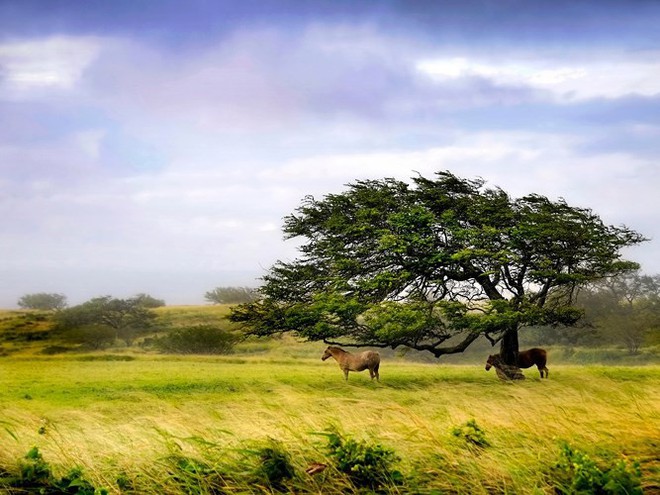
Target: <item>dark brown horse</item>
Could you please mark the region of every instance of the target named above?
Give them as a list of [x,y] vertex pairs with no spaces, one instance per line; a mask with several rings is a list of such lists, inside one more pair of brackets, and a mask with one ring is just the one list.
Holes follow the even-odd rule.
[[[517,366],[520,368],[529,368],[536,364],[542,378],[548,378],[548,368],[546,367],[547,359],[547,353],[544,349],[538,348],[532,348],[528,350],[519,352]],[[501,359],[499,353],[488,357],[485,369],[488,371],[491,367],[496,365]]]
[[378,352],[372,351],[367,351],[357,354],[353,354],[335,346],[328,346],[321,358],[324,361],[330,357],[334,358],[343,372],[346,380],[348,380],[348,375],[349,371],[362,371],[368,368],[371,379],[376,378],[379,382],[379,374],[380,356]]

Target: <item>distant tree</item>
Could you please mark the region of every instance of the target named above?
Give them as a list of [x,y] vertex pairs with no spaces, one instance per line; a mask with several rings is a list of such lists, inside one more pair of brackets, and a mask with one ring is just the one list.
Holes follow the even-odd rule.
[[210,291],[206,292],[204,297],[208,301],[214,304],[232,304],[247,303],[255,301],[258,297],[256,289],[245,287],[218,287]]
[[33,294],[27,294],[21,297],[18,302],[18,306],[25,309],[46,310],[61,310],[67,306],[67,298],[64,294],[50,293],[37,293]]
[[155,315],[151,310],[142,306],[139,300],[135,298],[127,299],[117,299],[110,296],[105,296],[92,299],[80,305],[65,309],[56,315],[56,330],[66,331],[89,326],[95,327],[104,326],[113,330],[115,338],[123,340],[127,346],[131,345],[136,336],[150,328]]
[[157,299],[147,294],[141,293],[132,298],[135,302],[145,308],[155,308],[162,307],[166,305],[165,300]]
[[584,308],[587,321],[597,330],[602,341],[617,344],[623,344],[631,354],[636,354],[649,336],[654,332],[660,332],[660,275],[650,276],[641,274],[637,270],[614,277],[607,278],[592,284],[579,294],[578,303]]
[[596,347],[600,346],[605,343],[602,334],[592,325],[583,319],[580,323],[572,327],[535,327],[530,330],[527,341],[533,341],[535,345],[560,345],[565,347],[571,349],[577,346]]
[[594,212],[534,194],[515,199],[498,188],[484,188],[484,181],[459,178],[448,172],[439,172],[434,180],[416,176],[411,184],[393,179],[358,181],[340,194],[330,194],[319,201],[309,195],[295,213],[285,218],[285,237],[305,240],[300,247],[301,256],[291,262],[277,262],[265,277],[259,300],[232,308],[230,320],[244,324],[249,335],[270,335],[292,331],[305,338],[350,346],[405,347],[429,352],[436,356],[461,352],[483,335],[494,345],[499,342],[501,355],[507,364],[516,365],[520,328],[532,326],[572,326],[583,316],[574,303],[577,288],[595,280],[637,268],[638,264],[621,259],[620,249],[645,241],[642,235],[625,227],[606,226]]

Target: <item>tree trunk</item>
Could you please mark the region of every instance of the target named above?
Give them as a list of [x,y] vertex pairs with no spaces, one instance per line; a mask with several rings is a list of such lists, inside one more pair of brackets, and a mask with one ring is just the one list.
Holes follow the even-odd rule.
[[496,368],[497,370],[498,377],[503,380],[517,380],[524,379],[524,376],[518,366],[518,354],[519,350],[518,333],[517,327],[508,330],[504,335],[500,344],[500,355],[502,363]]
[[519,343],[518,338],[518,328],[516,327],[508,330],[504,335],[500,344],[500,355],[503,361],[508,365],[517,366],[518,364]]

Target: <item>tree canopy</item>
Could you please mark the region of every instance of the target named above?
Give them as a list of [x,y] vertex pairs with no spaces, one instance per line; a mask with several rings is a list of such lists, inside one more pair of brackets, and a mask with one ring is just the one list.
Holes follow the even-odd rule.
[[211,291],[207,291],[204,296],[206,300],[214,304],[231,304],[252,302],[257,299],[257,293],[255,289],[248,287],[217,287]]
[[155,308],[162,307],[166,305],[165,301],[161,299],[158,299],[148,294],[144,293],[140,293],[130,299],[135,302],[135,304],[144,308]]
[[[149,329],[155,317],[154,313],[148,308],[143,305],[143,297],[139,296],[127,299],[119,299],[109,296],[105,296],[92,299],[80,305],[68,308],[58,313],[56,317],[56,330],[63,332],[72,332],[84,336],[89,341],[89,334],[108,336],[108,328],[114,333],[114,338],[124,340],[128,346],[138,334]],[[85,330],[81,334],[81,329]]]
[[36,293],[32,294],[27,294],[21,297],[18,301],[18,306],[25,309],[48,310],[61,310],[67,306],[67,298],[65,295],[56,293]]
[[303,239],[299,257],[290,262],[277,261],[263,278],[259,300],[235,307],[229,316],[232,321],[243,323],[250,334],[263,336],[292,331],[305,338],[341,345],[412,348],[436,355],[461,352],[483,334],[494,345],[499,341],[504,362],[516,364],[519,328],[534,325],[574,325],[583,313],[573,305],[577,288],[592,281],[638,268],[638,264],[622,259],[620,249],[645,241],[642,235],[626,227],[606,225],[591,209],[571,206],[561,199],[554,201],[535,193],[515,199],[499,188],[486,186],[482,179],[462,179],[449,172],[438,172],[433,179],[417,176],[409,183],[393,179],[359,181],[348,185],[346,191],[321,198],[305,197],[295,213],[285,218],[284,231],[286,239]]

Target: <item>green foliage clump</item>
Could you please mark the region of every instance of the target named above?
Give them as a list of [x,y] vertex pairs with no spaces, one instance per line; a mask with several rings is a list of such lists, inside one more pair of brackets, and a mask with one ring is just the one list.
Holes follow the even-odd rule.
[[329,431],[324,433],[328,440],[327,448],[337,470],[347,475],[353,484],[361,488],[368,488],[372,490],[377,490],[392,484],[402,484],[403,476],[400,471],[393,469],[393,465],[400,460],[394,451],[379,444],[375,444],[344,437],[336,431]]
[[[179,455],[173,455],[170,459],[172,466],[171,478],[185,494],[191,494],[221,493],[220,488],[224,484],[222,476],[215,467],[204,461]],[[119,484],[130,487],[130,481],[124,478],[118,481]]]
[[83,347],[96,350],[106,347],[115,341],[117,334],[115,330],[107,325],[90,323],[70,328],[60,334],[62,339],[66,342],[77,344],[81,344]]
[[470,445],[483,448],[489,446],[490,444],[486,437],[485,431],[478,425],[475,419],[470,419],[463,425],[452,428],[452,434],[456,437],[461,438],[467,442]]
[[13,475],[7,472],[3,473],[0,479],[0,487],[6,487],[12,489],[17,489],[21,493],[36,493],[48,495],[62,494],[67,495],[107,495],[108,491],[103,488],[96,488],[84,478],[82,470],[77,467],[70,470],[67,475],[59,479],[54,477],[50,465],[45,461],[37,446],[28,451],[23,460],[19,464],[17,474]]
[[283,490],[285,487],[285,481],[292,479],[295,475],[295,470],[289,454],[281,443],[271,439],[268,444],[257,449],[248,452],[253,455],[259,460],[256,469],[252,472],[257,482],[267,485],[276,490]]
[[258,295],[255,289],[247,287],[218,287],[210,291],[206,292],[204,297],[208,301],[214,304],[232,304],[247,303],[255,301],[258,299]]
[[155,298],[148,294],[140,293],[131,299],[144,308],[155,308],[162,307],[166,305],[164,300]]
[[231,352],[238,339],[236,335],[228,331],[213,325],[198,325],[191,327],[172,330],[166,335],[154,341],[158,347],[165,352],[184,354],[226,354]]
[[44,460],[42,455],[39,451],[37,447],[32,447],[25,456],[24,460],[19,465],[19,477],[17,480],[17,486],[26,487],[31,487],[43,485],[47,485],[52,476],[50,466]]
[[60,311],[55,317],[55,330],[71,341],[87,344],[92,344],[96,343],[100,346],[111,339],[122,339],[129,347],[139,334],[144,333],[151,328],[155,315],[150,309],[144,306],[139,298],[123,299],[117,299],[110,296],[105,296],[92,299],[82,304]]
[[596,462],[585,453],[575,449],[566,443],[562,443],[560,453],[560,459],[555,468],[555,480],[556,488],[559,493],[568,495],[591,494],[616,495],[642,495],[641,482],[641,471],[638,461],[630,464],[623,460],[618,461],[605,469],[600,469]]

